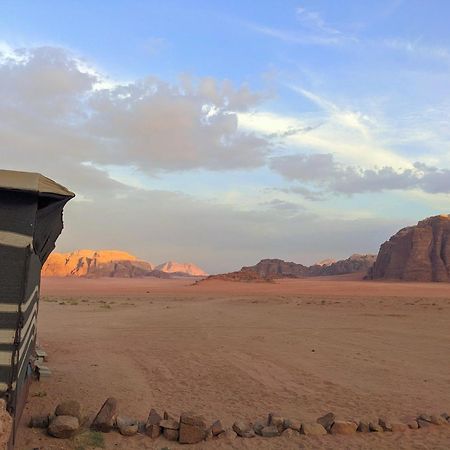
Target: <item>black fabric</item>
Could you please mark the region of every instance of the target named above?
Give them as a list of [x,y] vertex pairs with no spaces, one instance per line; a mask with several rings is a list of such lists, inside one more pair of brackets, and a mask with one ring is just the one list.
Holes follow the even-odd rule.
[[30,192],[10,191],[0,190],[0,230],[32,236],[34,231],[34,224],[36,215],[38,198],[37,194]]
[[62,215],[64,206],[70,199],[70,198],[57,195],[48,195],[44,196],[40,196],[39,199],[34,232],[34,247],[35,253],[39,256],[42,266],[55,247],[55,243],[63,228],[63,219]]
[[19,304],[22,298],[27,267],[27,260],[28,256],[31,252],[30,248],[18,248],[0,244],[0,303],[14,303]]

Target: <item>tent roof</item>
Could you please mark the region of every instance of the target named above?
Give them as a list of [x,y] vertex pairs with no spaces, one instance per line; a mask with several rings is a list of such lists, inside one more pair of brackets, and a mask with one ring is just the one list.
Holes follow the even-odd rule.
[[0,189],[33,192],[44,195],[49,194],[58,195],[68,197],[74,197],[74,193],[73,193],[63,186],[44,176],[38,173],[13,171],[7,170],[0,170]]

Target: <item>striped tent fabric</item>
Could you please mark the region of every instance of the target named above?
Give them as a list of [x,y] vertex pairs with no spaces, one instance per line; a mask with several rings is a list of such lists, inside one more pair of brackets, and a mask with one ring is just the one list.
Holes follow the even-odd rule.
[[36,340],[36,325],[39,303],[40,272],[43,264],[55,246],[55,241],[63,229],[62,213],[64,205],[75,195],[64,187],[39,174],[0,170],[0,395],[6,399],[8,409],[17,423],[25,403],[32,372],[32,363]]

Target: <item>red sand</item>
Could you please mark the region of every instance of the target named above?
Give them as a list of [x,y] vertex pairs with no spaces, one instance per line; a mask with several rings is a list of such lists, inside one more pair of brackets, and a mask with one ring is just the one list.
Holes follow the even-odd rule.
[[[184,410],[194,410],[212,420],[219,417],[229,427],[235,419],[257,419],[275,409],[285,416],[311,421],[329,410],[344,418],[374,418],[385,415],[395,419],[424,412],[450,412],[450,284],[438,284],[366,282],[339,277],[327,279],[286,280],[269,283],[204,282],[194,286],[190,280],[118,279],[47,279],[43,281],[39,323],[39,341],[48,353],[52,377],[33,386],[23,422],[27,421],[31,413],[49,413],[60,400],[71,398],[80,400],[86,414],[94,414],[108,396],[118,397],[121,412],[144,419],[151,407],[177,414]],[[316,448],[335,449],[449,449],[450,426],[410,432],[315,438],[305,437],[205,442],[193,448],[280,449]],[[74,449],[78,443],[47,438],[41,430],[31,430],[22,425],[17,448]],[[126,438],[112,432],[106,436],[106,449],[158,449],[178,446],[161,439],[154,441],[144,436]]]

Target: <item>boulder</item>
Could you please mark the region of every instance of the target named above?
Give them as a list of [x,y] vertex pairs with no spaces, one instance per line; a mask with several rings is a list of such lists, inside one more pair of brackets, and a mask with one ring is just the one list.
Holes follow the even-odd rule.
[[391,425],[391,431],[394,432],[404,432],[408,431],[408,425],[398,422],[392,422]]
[[50,420],[49,415],[35,415],[37,416],[32,416],[29,423],[29,427],[32,428],[39,428],[44,429],[48,427],[50,422]]
[[159,425],[159,424],[162,419],[162,417],[158,414],[156,410],[152,408],[149,413],[149,415],[146,424],[149,425]]
[[261,436],[264,437],[275,437],[280,435],[280,433],[276,425],[269,425],[269,426],[265,426],[261,431]]
[[426,282],[435,281],[446,282],[450,281],[450,215],[439,215],[420,221],[417,225],[408,227],[402,229],[381,246],[376,260],[373,266],[369,271],[368,277],[374,279],[400,279],[410,281],[421,281]]
[[291,428],[288,428],[282,432],[281,435],[283,437],[291,438],[299,435],[299,432]]
[[439,425],[446,425],[448,424],[447,420],[443,417],[438,415],[431,415],[430,417],[430,421],[432,424]]
[[211,432],[214,437],[217,436],[225,431],[225,429],[222,424],[220,420],[215,420],[217,421],[214,421],[211,427]]
[[71,416],[65,416],[61,415],[55,417],[51,422],[48,428],[48,434],[54,437],[59,438],[65,439],[73,436],[79,428],[79,422],[78,418]]
[[284,424],[286,419],[277,413],[270,413],[268,417],[268,425],[276,426],[280,434],[285,429]]
[[327,433],[326,429],[319,423],[309,422],[311,423],[306,422],[308,423],[303,423],[301,427],[300,433],[306,435],[317,436],[322,435],[326,435]]
[[411,429],[415,430],[419,428],[419,426],[417,420],[411,420],[409,421],[408,421],[407,425],[409,429]]
[[93,422],[91,426],[94,430],[104,432],[110,432],[113,428],[116,415],[117,411],[117,401],[114,397],[109,397],[105,402],[98,413]]
[[139,425],[138,420],[134,419],[124,416],[118,415],[116,418],[116,426],[120,433],[124,436],[131,436],[137,434]]
[[382,432],[384,431],[380,424],[376,422],[369,422],[369,428],[370,432]]
[[433,425],[428,421],[420,418],[417,419],[418,427],[421,428],[427,428]]
[[55,415],[58,416],[64,415],[65,416],[72,416],[78,418],[78,419],[80,423],[82,418],[81,415],[81,407],[79,402],[73,400],[69,400],[63,402],[59,404],[58,405],[55,410]]
[[334,413],[330,412],[322,416],[317,419],[317,423],[318,423],[324,427],[328,432],[336,419],[336,417]]
[[145,434],[150,437],[150,438],[155,439],[159,437],[161,433],[161,427],[157,424],[146,425],[145,430]]
[[297,432],[300,432],[301,426],[302,425],[300,421],[293,419],[285,419],[284,424],[284,428],[293,430]]
[[358,423],[357,432],[361,432],[366,433],[370,431],[369,424],[370,423],[362,420]]
[[182,413],[180,417],[179,442],[183,444],[192,444],[200,442],[205,439],[206,435],[206,422],[203,416],[192,414],[194,413]]
[[169,441],[177,441],[179,437],[179,432],[178,430],[166,428],[166,429],[163,430],[163,436]]
[[335,420],[330,430],[331,435],[332,434],[338,434],[347,435],[355,433],[357,428],[357,425],[352,421]]
[[226,430],[226,431],[218,435],[218,439],[223,439],[232,440],[236,439],[238,435],[237,434],[235,431],[231,430]]
[[4,399],[0,399],[0,449],[5,450],[8,448],[8,444],[10,440],[11,435],[13,426],[13,420],[9,413],[7,412],[6,407],[6,403]]
[[239,436],[245,438],[251,438],[255,437],[255,433],[252,427],[249,423],[241,421],[235,421],[233,425],[233,431]]
[[166,411],[164,411],[163,415],[163,419],[166,420],[177,420],[174,418],[176,417],[172,415]]
[[390,432],[392,431],[392,426],[391,421],[385,418],[379,418],[378,422],[385,432],[387,431]]
[[257,435],[261,435],[261,432],[263,428],[267,426],[267,421],[261,420],[260,421],[259,419],[254,422],[253,427],[254,430]]

